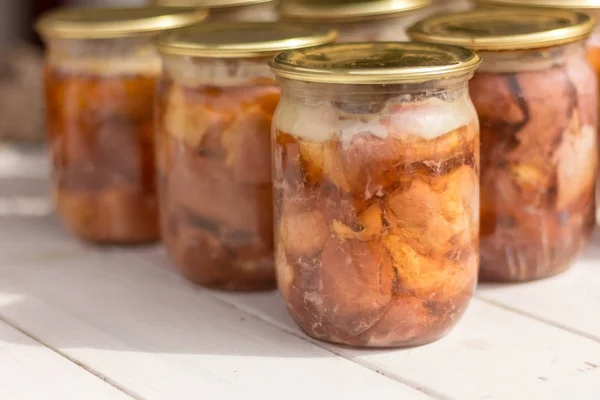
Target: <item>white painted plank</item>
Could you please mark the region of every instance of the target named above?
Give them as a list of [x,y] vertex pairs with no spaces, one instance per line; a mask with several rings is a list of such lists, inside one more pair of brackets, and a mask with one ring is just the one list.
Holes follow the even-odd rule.
[[425,399],[429,396],[335,355],[236,309],[202,291],[188,285],[171,274],[118,250],[102,254],[90,253],[44,262],[0,263],[0,316],[110,379],[137,396],[148,399],[260,399],[282,397],[289,399],[326,398],[362,399],[366,396],[377,398]]
[[[350,350],[325,344],[320,345],[337,352],[343,356],[438,396],[459,399],[482,399],[509,393],[513,388],[534,390],[549,383],[558,387],[600,364],[600,344],[549,325],[480,301],[476,299],[463,320],[451,335],[437,343],[422,347],[399,352]],[[235,294],[214,292],[215,296],[237,307],[304,338],[287,312],[278,294]],[[170,269],[170,264],[163,249],[146,249],[135,253],[140,257],[165,269]],[[583,308],[571,309],[571,322],[581,324],[595,308]],[[497,291],[513,290],[516,286],[502,286]],[[540,292],[545,297],[553,297],[553,291]],[[600,284],[596,282],[593,294],[598,295]],[[467,380],[477,384],[464,384]]]
[[[441,397],[464,400],[473,399],[484,399],[509,393],[516,388],[524,390],[537,387],[540,382],[553,382],[560,386],[561,381],[593,369],[600,364],[600,345],[593,341],[526,317],[475,300],[459,325],[449,336],[435,343],[422,347],[400,351],[380,350],[372,351],[356,350],[323,344],[319,344],[351,360],[413,385]],[[244,296],[237,294],[216,294],[221,298],[240,308],[256,315],[298,335],[303,335],[288,315],[277,294]]]
[[22,400],[43,399],[47,400],[90,399],[131,399],[126,394],[112,386],[48,348],[3,322],[0,322],[0,398],[8,400]]
[[12,145],[0,142],[0,178],[46,179],[50,174],[50,161],[48,155],[47,150],[45,145]]
[[50,215],[45,217],[0,217],[0,263],[9,262],[30,261],[54,259],[82,252],[86,249],[86,245],[70,237],[54,216]]
[[597,230],[590,244],[582,256],[570,271],[562,275],[545,280],[517,285],[481,285],[479,296],[483,298],[513,309],[583,334],[600,341],[600,230]]
[[540,382],[539,387],[531,389],[525,390],[518,388],[514,388],[514,393],[503,396],[490,398],[493,400],[565,400],[569,399],[584,400],[596,400],[600,399],[600,369],[597,368],[592,370],[569,377],[559,382]]

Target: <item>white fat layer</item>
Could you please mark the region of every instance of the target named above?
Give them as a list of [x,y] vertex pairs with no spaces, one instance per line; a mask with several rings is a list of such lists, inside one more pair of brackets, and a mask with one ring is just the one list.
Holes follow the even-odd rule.
[[266,62],[249,61],[239,60],[202,60],[202,63],[195,63],[194,59],[190,58],[165,58],[164,63],[165,69],[172,78],[177,82],[182,85],[193,87],[195,86],[210,85],[225,87],[234,86],[239,86],[258,79],[270,79],[274,80],[273,76]]
[[159,56],[154,57],[134,58],[102,58],[96,59],[92,58],[72,59],[64,59],[52,60],[49,64],[54,68],[63,71],[71,73],[89,74],[105,76],[122,75],[135,75],[158,76],[161,72],[161,62]]
[[283,99],[280,103],[275,116],[275,123],[278,129],[285,132],[304,139],[316,142],[326,141],[334,137],[338,138],[343,142],[350,142],[355,135],[366,134],[371,134],[384,139],[389,136],[405,137],[409,135],[417,136],[429,140],[434,139],[477,120],[475,109],[467,97],[460,98],[454,101],[447,102],[437,98],[431,98],[419,103],[407,103],[403,104],[395,103],[388,104],[383,110],[375,114],[346,114],[328,101],[319,101],[311,103],[294,101],[288,97]]

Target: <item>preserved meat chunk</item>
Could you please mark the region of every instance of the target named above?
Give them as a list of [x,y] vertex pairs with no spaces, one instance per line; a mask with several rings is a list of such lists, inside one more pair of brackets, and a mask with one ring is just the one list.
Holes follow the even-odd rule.
[[597,166],[597,94],[594,74],[582,55],[581,44],[573,44],[563,49],[561,58],[553,64],[537,70],[518,72],[478,72],[471,82],[471,96],[480,116],[482,137],[481,256],[481,279],[497,281],[526,281],[554,275],[566,269],[586,242],[595,222],[595,186]]
[[362,346],[394,346],[430,342],[446,332],[464,310],[473,292],[477,277],[479,220],[478,127],[472,107],[462,108],[465,124],[454,127],[446,120],[448,131],[431,133],[432,126],[412,128],[407,124],[402,132],[399,120],[409,120],[411,112],[422,113],[440,106],[440,100],[435,99],[403,104],[397,99],[390,99],[383,109],[354,115],[357,122],[375,118],[385,121],[385,130],[376,134],[345,124],[356,133],[348,135],[344,128],[333,129],[334,135],[319,140],[302,129],[311,129],[311,119],[304,120],[302,105],[295,113],[297,123],[292,131],[281,130],[287,124],[283,115],[276,120],[275,147],[275,217],[279,287],[293,316],[307,333],[323,340]]
[[[188,87],[165,79],[161,86],[158,116],[157,153],[164,162],[159,162],[161,210],[164,238],[169,253],[184,276],[196,283],[211,287],[232,290],[256,290],[274,288],[272,196],[270,138],[271,114],[280,92],[272,81],[227,87],[205,86]],[[299,221],[289,221],[290,235],[302,235],[294,227]]]
[[158,208],[156,194],[154,168],[153,104],[156,77],[152,75],[91,75],[83,72],[67,71],[49,65],[46,70],[46,89],[49,138],[53,167],[53,176],[58,212],[68,228],[83,239],[99,243],[136,243],[153,241],[159,239]]

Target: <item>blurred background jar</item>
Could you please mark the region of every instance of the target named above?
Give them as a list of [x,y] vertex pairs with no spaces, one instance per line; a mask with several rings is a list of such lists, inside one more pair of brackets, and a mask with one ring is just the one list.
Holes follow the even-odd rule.
[[[522,0],[477,0],[477,4],[485,6],[520,6],[533,7],[556,8],[562,8],[576,11],[583,12],[595,18],[596,22],[600,19],[600,0],[530,0],[526,1]],[[598,75],[600,76],[600,24],[597,23],[590,37],[588,41],[588,56]]]
[[476,113],[469,96],[468,82],[480,60],[472,51],[458,47],[417,43],[378,42],[330,45],[278,54],[271,63],[282,89],[282,97],[273,122],[273,165],[275,212],[275,256],[279,289],[293,318],[308,335],[325,341],[365,347],[403,347],[428,343],[441,337],[457,322],[469,303],[475,289],[479,260],[479,128]]
[[148,7],[118,8],[101,8],[88,7],[58,9],[43,16],[36,25],[47,45],[45,77],[48,137],[53,169],[52,173],[53,191],[59,214],[65,225],[77,236],[96,243],[116,243],[125,244],[155,241],[160,238],[154,167],[153,114],[155,83],[161,71],[161,62],[152,42],[156,34],[162,30],[184,26],[205,19],[206,12],[195,9]]
[[157,118],[157,165],[159,180],[160,210],[163,238],[170,256],[182,275],[194,283],[225,290],[262,290],[274,288],[272,192],[270,137],[272,117],[280,97],[280,91],[267,64],[268,59],[280,51],[326,43],[335,39],[335,32],[327,29],[309,29],[290,24],[256,23],[205,23],[161,35],[157,43],[163,57],[164,73],[159,84]]
[[433,16],[412,27],[408,32],[414,40],[460,45],[476,50],[484,60],[470,83],[471,96],[476,107],[481,125],[481,280],[518,282],[543,278],[557,274],[567,269],[587,242],[595,223],[595,185],[597,169],[597,147],[598,93],[595,74],[586,57],[586,41],[593,28],[593,20],[584,14],[558,9],[504,8],[482,9],[469,12]]
[[169,6],[197,7],[209,10],[209,21],[276,21],[278,17],[276,10],[276,0],[148,0],[151,4]]
[[369,41],[397,41],[408,40],[404,30],[412,24],[435,10],[431,5],[431,0],[292,0],[281,0],[279,7],[279,13],[282,20],[315,25],[330,25],[338,31],[338,42]]

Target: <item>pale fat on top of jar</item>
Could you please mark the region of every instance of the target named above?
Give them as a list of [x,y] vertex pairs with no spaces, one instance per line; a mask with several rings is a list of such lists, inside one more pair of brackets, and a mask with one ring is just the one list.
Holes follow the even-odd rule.
[[350,141],[355,135],[367,132],[381,138],[396,134],[430,140],[477,120],[466,89],[466,83],[481,60],[472,51],[453,46],[398,42],[354,43],[322,46],[301,51],[281,53],[270,62],[275,74],[284,82],[282,96],[287,100],[280,103],[275,119],[279,128],[289,133],[317,141],[326,141],[335,136],[345,143]]

